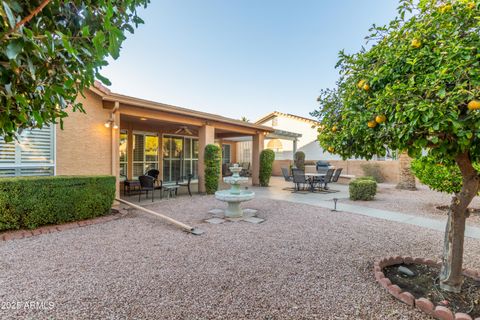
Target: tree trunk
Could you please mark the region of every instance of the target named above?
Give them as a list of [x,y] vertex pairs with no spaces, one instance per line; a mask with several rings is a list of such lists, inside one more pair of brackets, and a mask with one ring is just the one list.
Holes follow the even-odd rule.
[[407,152],[402,152],[399,157],[399,166],[400,164],[399,173],[399,181],[396,187],[397,189],[412,190],[416,190],[416,184],[415,177],[412,172],[410,166],[411,168],[411,163],[412,159],[409,157]]
[[456,162],[459,167],[462,174],[463,182],[462,188],[460,192],[453,196],[449,211],[449,215],[445,234],[442,269],[440,275],[440,289],[451,292],[460,292],[462,287],[463,279],[462,270],[463,260],[464,238],[466,219],[469,215],[468,210],[468,206],[477,193],[479,188],[479,177],[477,172],[473,167],[468,152],[466,152],[457,156]]

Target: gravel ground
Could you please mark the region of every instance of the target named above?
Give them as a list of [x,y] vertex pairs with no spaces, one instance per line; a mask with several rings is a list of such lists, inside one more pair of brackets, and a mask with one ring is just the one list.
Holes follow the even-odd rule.
[[[347,199],[340,199],[339,202],[369,207],[418,215],[434,218],[447,217],[448,211],[437,209],[437,206],[449,205],[453,195],[438,192],[430,190],[427,186],[421,185],[417,185],[418,190],[414,191],[400,190],[396,189],[395,185],[385,184],[379,184],[377,194],[374,201],[354,201]],[[480,226],[480,214],[477,212],[473,212],[467,221],[467,225],[471,225]],[[469,207],[480,209],[480,197],[476,196]]]
[[[241,222],[213,225],[202,222],[208,217],[207,210],[226,206],[210,197],[194,196],[168,200],[150,207],[203,229],[206,233],[200,237],[187,234],[163,223],[157,218],[134,212],[117,221],[19,240],[0,243],[0,287],[1,319],[167,319],[426,319],[423,314],[395,300],[375,283],[372,271],[374,259],[388,255],[410,255],[438,258],[441,253],[442,233],[363,216],[331,211],[307,205],[262,199],[249,202],[248,207],[260,210],[259,216],[267,220],[258,225]],[[465,266],[480,268],[480,240],[466,239]],[[34,301],[55,304],[51,310],[5,309],[12,302],[23,302]]]

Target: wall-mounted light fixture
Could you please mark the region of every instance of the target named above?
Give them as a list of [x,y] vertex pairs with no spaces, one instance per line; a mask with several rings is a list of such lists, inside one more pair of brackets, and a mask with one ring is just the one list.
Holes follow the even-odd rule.
[[116,123],[113,118],[113,113],[110,118],[110,119],[107,120],[104,124],[105,127],[108,128],[112,127],[114,129],[118,129],[118,125]]
[[110,117],[104,124],[105,127],[108,128],[112,127],[114,129],[118,129],[119,127],[117,123],[115,122],[114,117],[115,112],[119,109],[119,102],[115,102],[115,105],[110,115]]

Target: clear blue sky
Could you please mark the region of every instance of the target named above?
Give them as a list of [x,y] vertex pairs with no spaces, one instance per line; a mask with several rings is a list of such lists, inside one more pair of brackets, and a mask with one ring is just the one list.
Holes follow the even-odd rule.
[[344,49],[348,52],[357,52],[364,43],[364,39],[372,23],[385,24],[395,16],[398,0],[203,0],[153,0],[149,7],[140,13],[145,22],[124,43],[120,58],[104,68],[103,72],[113,83],[111,89],[115,92],[235,118],[245,116],[252,120],[274,110],[306,116],[317,107],[316,99],[320,89],[334,86],[339,74],[335,67],[339,50]]

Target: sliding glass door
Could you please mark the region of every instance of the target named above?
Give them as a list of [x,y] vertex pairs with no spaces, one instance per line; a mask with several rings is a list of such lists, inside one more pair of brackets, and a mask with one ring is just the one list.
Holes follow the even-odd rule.
[[178,136],[165,135],[163,138],[163,178],[164,182],[174,182],[189,174],[193,174],[195,180],[198,175],[197,171],[198,161],[198,140],[194,138]]

